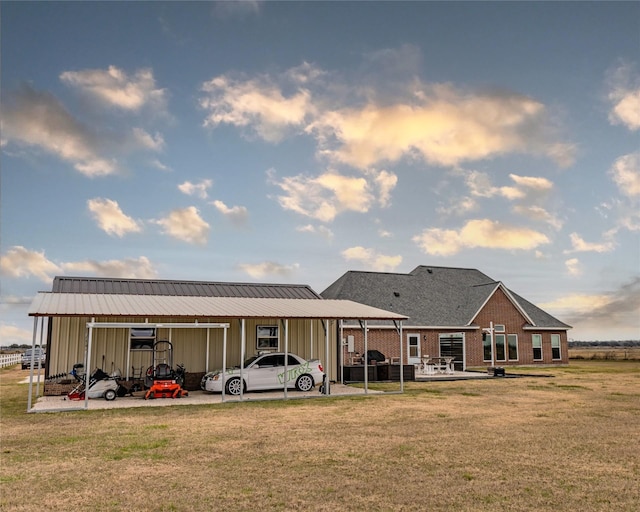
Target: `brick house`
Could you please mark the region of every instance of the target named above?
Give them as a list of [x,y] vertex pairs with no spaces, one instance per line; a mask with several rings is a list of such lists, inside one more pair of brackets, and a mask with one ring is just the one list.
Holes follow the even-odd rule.
[[[348,271],[320,294],[327,299],[347,299],[409,316],[403,326],[402,356],[404,364],[417,364],[425,357],[454,357],[456,370],[491,366],[568,364],[567,333],[569,326],[508,289],[502,282],[496,281],[476,269],[419,266],[407,274],[375,272]],[[388,358],[400,357],[396,326],[388,322],[367,323],[367,348],[379,350]],[[363,324],[344,323],[342,335],[343,343],[343,360],[346,364],[364,351]]]

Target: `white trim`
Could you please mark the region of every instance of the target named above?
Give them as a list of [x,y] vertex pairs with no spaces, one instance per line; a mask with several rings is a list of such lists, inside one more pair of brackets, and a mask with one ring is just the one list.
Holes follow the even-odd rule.
[[505,294],[509,300],[526,320],[533,326],[535,326],[535,323],[515,299],[509,291],[502,282],[498,282],[496,286],[483,303],[471,318],[468,324],[469,326],[474,321],[490,300],[495,294],[498,289],[502,289]]

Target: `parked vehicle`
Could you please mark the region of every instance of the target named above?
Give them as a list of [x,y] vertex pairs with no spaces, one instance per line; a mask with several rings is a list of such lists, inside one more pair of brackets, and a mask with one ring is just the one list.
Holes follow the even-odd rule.
[[67,399],[79,401],[85,399],[85,392],[90,399],[103,398],[108,401],[115,400],[119,390],[119,385],[117,381],[120,376],[120,372],[115,372],[110,375],[98,368],[90,375],[88,388],[86,384],[86,375],[83,371],[83,364],[75,364],[71,373],[79,383],[72,391],[67,394]]
[[226,369],[223,380],[223,371],[219,370],[207,373],[201,380],[201,389],[212,392],[222,392],[224,384],[225,393],[232,395],[238,395],[243,391],[278,389],[283,389],[286,380],[288,389],[296,389],[303,392],[307,392],[323,382],[323,367],[318,359],[308,361],[297,355],[289,353],[285,368],[285,353],[269,353],[251,357],[244,362],[241,382],[239,366]]
[[45,364],[46,354],[44,349],[37,347],[34,349],[27,349],[22,357],[21,364],[22,370],[31,368],[32,354],[33,354],[34,367],[38,368],[37,367],[39,362],[42,368]]

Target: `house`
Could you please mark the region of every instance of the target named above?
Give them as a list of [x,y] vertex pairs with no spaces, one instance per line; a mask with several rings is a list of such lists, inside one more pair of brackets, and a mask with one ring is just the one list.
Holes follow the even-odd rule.
[[75,277],[55,277],[51,292],[39,292],[30,306],[29,315],[34,317],[34,347],[37,340],[47,345],[46,377],[69,372],[77,362],[92,370],[99,368],[109,373],[119,370],[126,379],[139,375],[153,364],[154,345],[160,340],[172,343],[172,362],[184,364],[193,389],[198,387],[200,378],[209,370],[238,365],[245,358],[260,352],[278,351],[295,353],[306,359],[320,359],[330,380],[336,380],[337,324],[344,319],[371,320],[402,322],[405,316],[346,300],[326,300],[306,285],[209,282]]
[[[511,365],[547,365],[568,363],[567,332],[571,327],[557,319],[478,270],[461,268],[419,266],[407,274],[375,272],[348,271],[320,294],[326,299],[346,299],[390,311],[399,312],[409,317],[403,324],[403,360],[409,364],[419,364],[424,357],[454,357],[456,371],[474,367],[489,367]],[[369,349],[377,349],[388,358],[400,357],[399,344],[392,341],[396,336],[394,327],[387,322],[367,323],[367,340]],[[343,325],[344,348],[341,360],[348,361],[365,350],[362,326],[351,323]]]

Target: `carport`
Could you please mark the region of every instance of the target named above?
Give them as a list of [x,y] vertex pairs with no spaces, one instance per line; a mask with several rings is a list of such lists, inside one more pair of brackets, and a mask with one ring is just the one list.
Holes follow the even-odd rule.
[[[398,333],[399,347],[402,355],[402,323],[407,317],[402,315],[347,300],[229,297],[72,293],[39,292],[32,303],[28,315],[34,317],[34,325],[32,346],[35,348],[39,333],[41,346],[45,330],[50,328],[49,323],[56,317],[88,318],[85,329],[84,362],[88,378],[91,367],[94,333],[101,329],[127,329],[143,327],[159,327],[170,330],[195,329],[206,330],[206,361],[210,345],[209,333],[213,330],[222,330],[223,371],[226,367],[228,337],[227,332],[232,321],[240,324],[240,372],[246,355],[247,341],[246,322],[251,319],[278,319],[283,328],[284,353],[289,353],[289,320],[301,319],[321,323],[324,334],[324,352],[326,384],[324,394],[330,394],[330,376],[337,366],[337,356],[332,360],[330,356],[330,340],[332,328],[339,345],[343,343],[340,326],[343,320],[359,321],[364,331],[366,344],[367,320],[384,320],[393,322]],[[34,372],[32,367],[29,384],[28,412],[32,412]],[[63,410],[88,410],[88,393],[82,407]],[[286,381],[283,386],[284,399],[288,399]],[[404,381],[400,378],[400,392],[404,391]],[[365,378],[365,393],[368,392],[368,383]],[[176,321],[176,319],[190,319],[190,321]],[[312,330],[310,344],[314,343]],[[148,318],[161,319],[150,322]],[[342,354],[342,350],[335,350],[337,354]],[[225,319],[219,322],[210,319]],[[96,321],[105,318],[109,321]],[[319,350],[321,341],[317,340]]]

